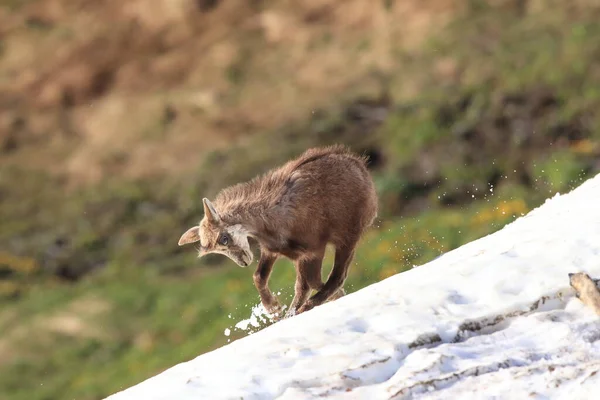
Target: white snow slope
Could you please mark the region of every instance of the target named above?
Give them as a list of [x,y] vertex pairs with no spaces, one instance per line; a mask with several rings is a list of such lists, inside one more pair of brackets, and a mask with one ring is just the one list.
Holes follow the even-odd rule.
[[497,232],[452,251],[433,261],[375,284],[297,316],[277,323],[259,332],[172,368],[135,386],[111,396],[110,400],[151,399],[309,399],[322,397],[338,399],[596,399],[600,398],[600,318],[578,300],[569,285],[568,272],[585,271],[593,278],[600,278],[600,178],[599,174],[570,193],[547,200],[545,204]]

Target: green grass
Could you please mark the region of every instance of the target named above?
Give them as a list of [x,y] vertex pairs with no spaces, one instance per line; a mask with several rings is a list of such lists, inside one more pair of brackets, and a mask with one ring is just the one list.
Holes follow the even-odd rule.
[[[600,30],[595,13],[573,14],[558,6],[522,17],[513,10],[500,11],[483,8],[467,13],[416,57],[406,57],[404,73],[393,80],[416,79],[423,89],[409,104],[395,102],[384,122],[364,127],[345,115],[344,104],[334,110],[322,110],[274,131],[252,135],[226,149],[216,150],[200,160],[196,174],[180,179],[131,182],[114,177],[97,186],[65,193],[60,181],[20,168],[0,168],[0,358],[0,393],[11,400],[73,398],[83,400],[101,398],[244,335],[235,329],[229,339],[222,332],[250,314],[250,308],[260,300],[251,280],[252,268],[242,269],[219,255],[197,260],[193,248],[176,246],[180,234],[202,216],[201,197],[212,197],[221,187],[251,178],[314,145],[345,142],[358,151],[375,148],[384,161],[373,172],[380,198],[382,222],[368,233],[360,244],[346,286],[348,293],[424,263],[463,244],[494,232],[556,193],[568,191],[599,171],[600,139],[598,104],[600,97]],[[292,298],[294,271],[289,262],[280,260],[269,285],[287,304]],[[440,82],[429,67],[448,57],[455,60],[462,76],[457,80]],[[325,275],[331,266],[332,251],[327,252]],[[57,275],[80,278],[73,282],[57,279]]]

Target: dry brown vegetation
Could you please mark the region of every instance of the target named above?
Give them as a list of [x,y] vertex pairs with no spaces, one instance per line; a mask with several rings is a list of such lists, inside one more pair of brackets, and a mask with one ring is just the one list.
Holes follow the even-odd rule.
[[[389,72],[402,68],[394,54],[402,50],[419,51],[419,45],[430,33],[443,25],[462,2],[451,0],[397,2],[364,0],[254,1],[202,0],[154,1],[151,8],[142,0],[121,1],[117,0],[91,1],[44,0],[40,1],[10,1],[0,12],[2,51],[0,69],[0,135],[5,162],[16,161],[25,155],[32,166],[65,174],[76,181],[98,181],[104,174],[117,172],[136,177],[166,172],[177,173],[196,166],[199,153],[229,143],[231,139],[269,129],[303,115],[310,109],[328,105],[338,97],[379,90]],[[437,68],[442,75],[453,75],[453,60],[445,60]]]

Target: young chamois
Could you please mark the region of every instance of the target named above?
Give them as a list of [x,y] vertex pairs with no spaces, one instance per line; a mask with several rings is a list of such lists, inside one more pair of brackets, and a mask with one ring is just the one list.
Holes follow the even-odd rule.
[[[260,246],[261,256],[253,277],[263,305],[270,314],[278,314],[283,308],[268,287],[268,280],[277,257],[284,256],[294,261],[296,272],[295,295],[285,318],[301,313],[344,295],[343,285],[359,239],[377,215],[378,200],[372,179],[366,167],[366,158],[356,155],[344,146],[336,145],[327,147],[309,149],[297,158],[248,182],[239,184],[223,189],[212,202],[203,198],[204,216],[199,225],[191,228],[182,235],[178,244],[182,245],[199,241],[199,257],[209,253],[217,253],[225,255],[242,267],[248,266],[253,260],[253,254],[250,249],[248,237],[254,238]],[[334,265],[326,282],[322,282],[321,275],[322,261],[328,243],[333,244],[335,251]],[[317,290],[309,299],[311,289]]]

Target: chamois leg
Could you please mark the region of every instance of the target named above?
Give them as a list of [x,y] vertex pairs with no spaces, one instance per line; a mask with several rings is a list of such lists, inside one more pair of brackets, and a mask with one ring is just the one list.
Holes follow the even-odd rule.
[[346,293],[343,287],[340,287],[337,291],[326,300],[326,302],[328,302],[336,300],[344,296]]
[[296,314],[299,307],[305,303],[308,298],[310,294],[310,287],[308,283],[305,278],[301,274],[297,274],[295,285],[295,292],[294,297],[287,312],[286,313],[285,318],[288,318]]
[[[343,292],[344,294],[342,287],[347,276],[348,268],[353,257],[354,256],[355,242],[349,246],[341,246],[336,248],[334,265],[326,283],[322,287],[321,289],[301,306],[297,313],[304,312],[322,304],[328,300],[334,295],[340,297]],[[341,289],[342,291],[338,293]]]
[[[313,281],[309,281],[309,283],[310,287],[316,291],[318,291],[322,289],[325,284],[322,282],[321,277],[321,273],[320,269],[319,269],[312,280]],[[328,298],[326,302],[333,301],[345,295],[346,294],[344,289],[340,288],[337,292],[335,292],[332,296]]]
[[262,252],[256,271],[253,276],[254,283],[259,293],[261,300],[261,302],[265,309],[271,314],[279,313],[281,311],[282,307],[277,298],[273,295],[268,286],[268,281],[273,268],[274,263],[278,257],[274,254]]
[[309,296],[312,288],[320,289],[324,285],[321,280],[321,271],[322,261],[324,254],[324,250],[317,253],[314,257],[302,259],[296,262],[296,272],[297,274],[295,288],[295,296],[286,315],[286,318],[294,315],[298,313],[298,309],[305,303]]

